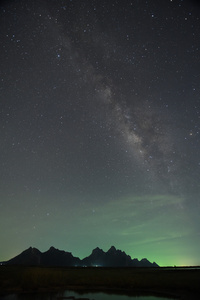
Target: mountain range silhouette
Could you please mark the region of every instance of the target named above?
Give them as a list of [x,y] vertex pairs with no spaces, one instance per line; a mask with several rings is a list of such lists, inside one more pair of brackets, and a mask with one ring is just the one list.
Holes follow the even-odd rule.
[[71,252],[68,252],[51,247],[47,252],[41,252],[36,248],[31,247],[22,252],[22,253],[11,259],[2,263],[2,264],[7,265],[16,265],[39,266],[44,266],[75,267],[111,267],[160,267],[154,262],[152,263],[145,258],[141,260],[135,258],[133,259],[123,251],[117,250],[113,245],[106,253],[101,249],[97,247],[92,252],[89,256],[82,259],[73,256]]

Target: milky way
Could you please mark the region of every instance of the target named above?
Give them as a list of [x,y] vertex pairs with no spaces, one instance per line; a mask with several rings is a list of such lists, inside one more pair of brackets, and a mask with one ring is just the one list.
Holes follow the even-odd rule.
[[[102,113],[108,127],[113,129],[116,135],[120,135],[120,141],[131,161],[133,157],[133,163],[137,163],[142,169],[148,172],[147,176],[150,180],[152,186],[160,177],[164,177],[165,183],[167,178],[169,182],[169,188],[173,190],[175,188],[171,181],[175,181],[173,175],[177,159],[174,145],[172,128],[169,129],[168,113],[167,106],[159,109],[155,106],[154,101],[158,99],[150,100],[132,95],[127,99],[126,91],[123,93],[112,80],[113,74],[105,75],[87,59],[81,49],[76,49],[71,41],[63,37],[61,43],[66,51],[65,56],[69,55],[74,69],[79,71],[82,78],[83,78],[84,84],[92,87],[93,93],[91,101],[99,102],[103,106],[105,111],[96,113]],[[100,57],[104,57],[107,49],[107,44],[102,46],[98,54]],[[95,47],[94,44],[99,44],[98,38],[94,37],[89,43],[88,47]],[[112,60],[111,56],[107,54],[109,60]],[[61,35],[59,29],[56,34]]]

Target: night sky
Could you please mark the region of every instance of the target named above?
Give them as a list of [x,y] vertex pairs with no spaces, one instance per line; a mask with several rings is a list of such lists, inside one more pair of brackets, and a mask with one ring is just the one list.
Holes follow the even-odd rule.
[[51,0],[29,1],[18,0],[14,1],[1,1],[0,10],[0,261],[8,260],[32,245],[43,252],[51,246],[70,252],[75,256],[86,257],[97,246],[106,251],[113,245],[135,258],[141,259],[145,257],[162,265],[200,265],[200,148],[200,8],[198,1],[180,0],[108,0]]

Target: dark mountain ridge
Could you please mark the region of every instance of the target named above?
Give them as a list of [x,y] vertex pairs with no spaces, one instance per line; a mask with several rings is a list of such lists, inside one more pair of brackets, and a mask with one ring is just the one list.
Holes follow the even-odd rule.
[[51,247],[48,251],[44,252],[40,252],[38,249],[31,247],[27,249],[20,254],[13,258],[3,263],[5,265],[16,265],[39,266],[49,266],[72,267],[72,266],[89,267],[95,266],[102,267],[159,267],[155,262],[151,263],[145,258],[139,261],[139,260],[135,258],[133,259],[123,251],[118,250],[113,246],[106,252],[101,249],[97,247],[92,252],[89,256],[82,259],[73,256],[71,252],[68,252]]

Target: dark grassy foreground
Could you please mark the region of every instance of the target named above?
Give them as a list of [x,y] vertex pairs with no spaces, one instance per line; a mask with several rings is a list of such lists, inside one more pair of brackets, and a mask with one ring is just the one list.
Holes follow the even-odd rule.
[[85,289],[89,290],[93,289],[102,290],[107,289],[141,291],[159,292],[170,293],[180,295],[191,293],[200,294],[200,269],[162,268],[88,268],[51,268],[33,267],[11,266],[0,266],[0,294],[15,292],[51,291],[55,290],[74,289]]

